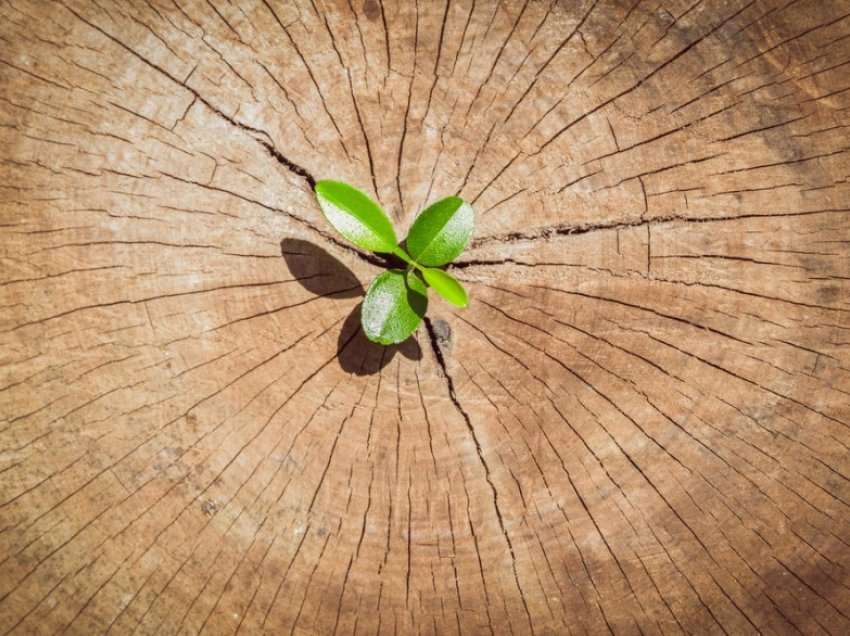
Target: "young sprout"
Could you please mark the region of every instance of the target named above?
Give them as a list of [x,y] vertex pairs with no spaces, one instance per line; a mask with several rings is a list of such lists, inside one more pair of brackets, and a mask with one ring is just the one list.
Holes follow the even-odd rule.
[[417,327],[426,313],[428,301],[428,286],[453,305],[463,308],[468,305],[468,296],[464,286],[442,268],[454,260],[466,247],[472,234],[474,222],[472,207],[456,195],[435,202],[420,213],[411,228],[403,247],[398,241],[391,222],[379,205],[363,192],[343,182],[323,180],[316,183],[315,190],[319,204],[328,222],[343,236],[358,247],[374,252],[392,254],[408,264],[406,270],[391,269],[377,276],[368,288],[361,310],[361,322],[365,334],[371,341],[386,345],[399,343],[408,338]]

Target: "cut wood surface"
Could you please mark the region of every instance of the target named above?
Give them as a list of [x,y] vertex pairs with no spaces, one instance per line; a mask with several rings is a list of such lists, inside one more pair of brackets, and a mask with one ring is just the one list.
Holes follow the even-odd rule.
[[[850,4],[845,0],[334,0],[5,0],[0,12],[0,634],[648,634],[850,634]],[[470,290],[470,307],[459,311],[432,294],[428,316],[410,341],[393,349],[371,345],[359,330],[358,303],[383,262],[346,244],[323,219],[311,187],[323,177],[351,182],[382,202],[402,236],[425,204],[458,193],[476,208],[474,241],[451,270]]]

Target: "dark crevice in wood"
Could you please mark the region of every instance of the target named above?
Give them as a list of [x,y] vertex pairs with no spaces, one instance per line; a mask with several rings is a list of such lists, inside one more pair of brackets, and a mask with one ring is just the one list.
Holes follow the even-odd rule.
[[457,411],[462,417],[472,438],[480,461],[485,472],[485,477],[493,496],[493,503],[498,521],[513,560],[514,560],[514,551],[512,543],[505,527],[503,516],[498,501],[498,492],[492,480],[491,470],[485,458],[481,444],[470,417],[458,399],[452,375],[448,371],[442,349],[439,344],[436,331],[430,318],[426,317],[423,320],[436,361],[445,380],[449,397]]
[[[269,154],[290,171],[294,174],[305,179],[311,191],[315,189],[316,179],[304,168],[286,157],[271,143],[259,141],[265,147]],[[233,122],[237,125],[241,125],[237,122]]]
[[[313,191],[316,181],[312,174],[303,167],[283,155],[275,146],[271,140],[271,136],[266,131],[247,125],[224,113],[196,90],[188,85],[188,80],[181,81],[175,77],[161,66],[149,60],[119,39],[95,24],[84,18],[70,7],[64,4],[66,9],[81,21],[97,31],[107,38],[162,75],[191,93],[195,99],[200,101],[215,114],[234,126],[251,133],[252,137],[265,147],[269,154],[290,171],[305,180]],[[264,141],[256,138],[253,134],[261,134],[270,141]]]
[[[653,223],[657,224],[674,223],[710,223],[765,218],[782,218],[834,213],[847,213],[850,208],[828,208],[830,209],[810,210],[795,212],[767,212],[763,214],[751,213],[746,214],[705,217],[693,217],[682,215],[668,215],[649,218],[639,218],[632,221],[614,221],[576,225],[563,224],[538,228],[527,232],[512,232],[504,234],[481,237],[472,241],[471,247],[475,248],[492,243],[506,243],[541,240],[545,240],[558,236],[579,235],[597,231],[616,230],[639,227]],[[462,265],[455,262],[455,266]]]

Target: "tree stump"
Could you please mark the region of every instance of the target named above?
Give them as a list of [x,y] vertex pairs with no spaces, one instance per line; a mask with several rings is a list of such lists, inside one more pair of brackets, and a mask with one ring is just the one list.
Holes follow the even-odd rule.
[[[329,1],[235,0],[7,0],[0,9],[2,212],[0,219],[0,633],[151,634],[641,634],[850,633],[850,145],[850,8],[846,0]],[[473,245],[451,270],[470,289],[472,305],[461,312],[432,296],[427,321],[400,347],[372,346],[359,331],[358,303],[381,262],[338,239],[320,213],[311,188],[320,177],[349,181],[379,199],[403,234],[426,203],[457,192],[477,210]]]

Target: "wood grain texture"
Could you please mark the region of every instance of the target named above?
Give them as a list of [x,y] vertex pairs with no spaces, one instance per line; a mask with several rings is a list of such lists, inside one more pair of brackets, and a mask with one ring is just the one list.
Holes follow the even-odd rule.
[[[3,0],[0,14],[0,634],[835,634],[850,634],[850,6],[846,0],[309,0]],[[424,205],[454,192],[475,204],[477,225],[473,244],[451,271],[469,287],[473,304],[461,312],[433,297],[428,319],[404,348],[372,348],[358,331],[357,305],[381,262],[349,247],[324,223],[311,189],[320,177],[350,181],[380,199],[403,234]]]

